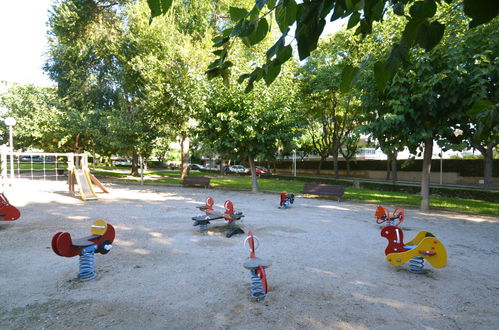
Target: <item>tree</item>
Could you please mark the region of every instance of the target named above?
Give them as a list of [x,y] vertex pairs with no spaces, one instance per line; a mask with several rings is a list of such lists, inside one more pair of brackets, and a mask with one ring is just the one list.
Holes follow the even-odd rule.
[[[343,31],[336,34],[321,44],[317,50],[298,71],[298,77],[300,84],[299,98],[301,102],[304,115],[311,123],[307,130],[320,130],[313,132],[309,132],[316,150],[321,157],[318,170],[319,172],[323,162],[329,155],[333,156],[335,178],[339,177],[338,160],[344,137],[350,134],[358,123],[359,119],[358,108],[355,104],[354,97],[342,83],[341,77],[345,67],[352,67],[352,61],[359,61],[355,39],[350,33]],[[345,60],[345,53],[352,54],[349,59]]]
[[[253,84],[263,78],[268,85],[274,80],[284,62],[290,58],[289,47],[285,41],[291,30],[292,26],[296,24],[294,38],[297,42],[298,53],[301,61],[307,58],[316,47],[326,24],[327,16],[332,21],[343,18],[348,18],[348,28],[356,28],[355,34],[368,35],[373,31],[373,23],[383,21],[387,7],[391,7],[396,14],[407,17],[403,35],[398,43],[394,44],[386,61],[374,67],[378,84],[384,87],[389,79],[402,64],[410,49],[416,45],[428,51],[434,48],[444,35],[445,25],[437,15],[437,9],[449,3],[462,3],[466,15],[471,18],[470,27],[474,27],[488,22],[499,14],[499,3],[494,0],[464,0],[460,1],[446,0],[447,1],[429,0],[420,1],[410,0],[395,1],[387,0],[372,0],[368,1],[358,0],[308,0],[298,3],[294,0],[257,0],[250,11],[245,8],[231,7],[229,13],[235,26],[224,29],[214,41],[214,47],[221,47],[217,52],[218,58],[209,66],[208,75],[223,75],[232,65],[227,55],[234,38],[240,38],[249,46],[256,44],[263,40],[270,30],[268,17],[273,13],[282,36],[267,51],[265,64],[258,66],[249,74],[244,74],[241,79],[248,79],[248,90],[253,89]],[[167,12],[171,6],[173,0],[148,0],[151,11],[151,19]],[[348,75],[344,75],[344,79],[349,80]]]
[[293,132],[292,128],[294,124],[292,112],[293,110],[292,101],[289,97],[290,89],[285,87],[290,85],[291,79],[290,70],[287,74],[282,76],[276,84],[280,89],[263,88],[257,93],[245,94],[243,88],[237,84],[231,84],[230,88],[225,88],[219,84],[214,84],[210,91],[205,112],[199,112],[197,118],[199,122],[197,139],[221,154],[247,160],[250,166],[252,178],[252,191],[258,191],[254,159],[263,160],[273,158],[276,149],[279,144],[289,144],[293,139]]
[[4,94],[0,95],[0,105],[10,110],[7,115],[16,119],[17,123],[14,129],[16,140],[15,144],[17,149],[41,149],[47,151],[58,151],[59,147],[58,143],[61,133],[59,128],[59,124],[62,114],[60,109],[61,105],[57,96],[56,89],[52,87],[39,87],[32,85],[14,85]]

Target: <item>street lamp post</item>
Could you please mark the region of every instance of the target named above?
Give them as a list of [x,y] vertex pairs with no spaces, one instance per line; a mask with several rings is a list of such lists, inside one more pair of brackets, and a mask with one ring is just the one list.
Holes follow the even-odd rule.
[[11,177],[11,179],[14,179],[14,170],[13,151],[14,153],[13,144],[13,136],[12,129],[16,124],[17,123],[15,118],[11,117],[7,117],[4,121],[5,123],[9,128],[9,141],[10,157]]

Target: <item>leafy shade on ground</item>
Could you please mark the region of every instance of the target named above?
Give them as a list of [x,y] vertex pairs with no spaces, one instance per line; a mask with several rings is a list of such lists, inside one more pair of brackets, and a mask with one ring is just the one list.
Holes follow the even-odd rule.
[[[417,194],[379,191],[346,187],[345,194],[341,199],[386,205],[391,205],[399,207],[408,206],[418,207],[420,204],[420,196]],[[485,201],[435,196],[431,196],[431,207],[445,210],[469,213],[499,216],[499,203],[493,203]],[[258,182],[260,190],[278,192],[285,191],[289,193],[301,193],[305,182],[270,179],[265,179],[259,178]],[[249,176],[221,176],[219,177],[211,177],[211,181],[210,185],[214,188],[226,189],[251,190],[251,180]],[[144,177],[144,183],[150,183],[181,184],[181,180],[179,171],[148,171]],[[94,174],[98,177],[106,177],[118,180],[122,182],[140,182],[140,177],[133,177],[129,175],[129,171],[115,172],[117,171],[95,171]],[[201,172],[191,171],[189,176],[205,176],[208,174]],[[321,196],[321,198],[329,198],[327,197]]]

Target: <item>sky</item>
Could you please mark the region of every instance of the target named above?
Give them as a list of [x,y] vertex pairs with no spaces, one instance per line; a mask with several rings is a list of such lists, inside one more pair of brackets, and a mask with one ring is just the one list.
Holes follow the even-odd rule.
[[46,23],[48,19],[48,11],[52,0],[0,0],[0,80],[25,84],[30,83],[43,86],[53,85],[48,77],[44,73],[42,68],[44,63],[44,58],[43,54],[46,50],[46,36],[47,28]]
[[[0,80],[25,84],[33,84],[43,86],[49,86],[54,85],[42,69],[45,61],[45,53],[47,49],[47,22],[51,5],[53,0],[0,0]],[[326,25],[326,32],[333,32],[345,21]]]

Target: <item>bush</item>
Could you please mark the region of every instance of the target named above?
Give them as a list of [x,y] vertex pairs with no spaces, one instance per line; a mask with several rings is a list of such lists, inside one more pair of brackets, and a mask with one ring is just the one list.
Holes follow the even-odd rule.
[[[499,191],[492,191],[475,189],[471,189],[439,187],[430,187],[430,195],[454,198],[458,198],[480,200],[499,203]],[[405,193],[416,194],[420,194],[420,187],[416,185],[409,185],[374,182],[359,181],[359,187],[361,188],[382,191],[400,192]],[[318,183],[335,184],[339,184],[348,187],[354,186],[354,180],[339,180],[331,178],[313,177],[305,176],[275,175],[267,177],[268,178],[297,181]]]

